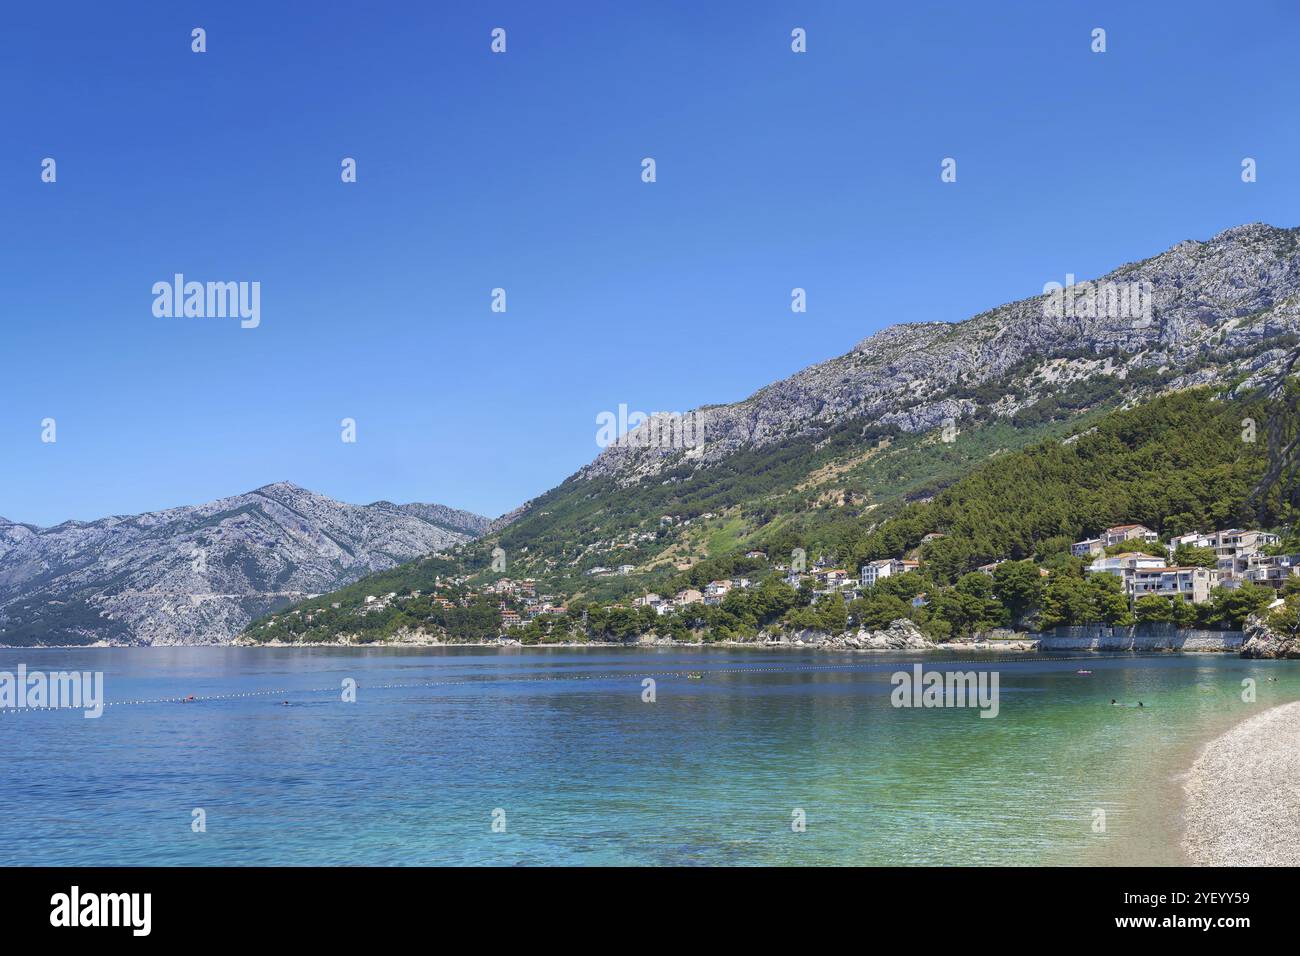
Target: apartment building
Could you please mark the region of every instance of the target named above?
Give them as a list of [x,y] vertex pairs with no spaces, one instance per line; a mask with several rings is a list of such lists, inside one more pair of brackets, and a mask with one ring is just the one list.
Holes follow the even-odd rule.
[[1134,568],[1128,576],[1126,590],[1134,599],[1149,595],[1177,598],[1197,604],[1209,601],[1211,589],[1218,583],[1218,571],[1194,566],[1181,567]]
[[1196,603],[1201,603],[1209,599],[1211,589],[1219,583],[1220,576],[1218,570],[1195,567],[1169,567],[1163,558],[1136,552],[1125,552],[1118,555],[1097,557],[1088,568],[1088,573],[1110,573],[1120,577],[1125,594],[1133,598],[1149,595],[1176,597]]
[[1272,556],[1256,553],[1248,556],[1242,578],[1257,584],[1279,589],[1292,577],[1300,577],[1300,555],[1278,555]]
[[[1248,573],[1251,568],[1251,558],[1257,555],[1265,548],[1277,544],[1280,539],[1278,535],[1263,531],[1244,529],[1229,529],[1209,533],[1193,532],[1171,538],[1168,547],[1171,560],[1178,547],[1210,548],[1215,552],[1217,562],[1216,566],[1224,583],[1232,587],[1241,580],[1257,580],[1261,575],[1252,576]],[[1279,576],[1275,567],[1273,577]],[[1262,570],[1262,564],[1257,570]]]

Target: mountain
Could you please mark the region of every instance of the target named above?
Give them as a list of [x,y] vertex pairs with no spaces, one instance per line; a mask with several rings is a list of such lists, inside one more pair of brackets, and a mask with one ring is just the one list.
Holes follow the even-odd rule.
[[[857,419],[914,433],[940,427],[945,420],[969,417],[984,407],[1004,418],[1081,382],[1100,378],[1120,382],[1131,375],[1163,370],[1176,371],[1164,384],[1168,389],[1217,382],[1263,369],[1294,341],[1300,322],[1300,230],[1250,224],[1227,230],[1207,242],[1186,241],[1153,258],[1121,267],[1095,281],[1115,285],[1147,284],[1150,298],[1149,315],[1114,314],[1122,309],[1074,308],[1067,314],[1049,315],[1047,295],[1007,304],[954,324],[936,322],[894,325],[860,342],[851,352],[762,389],[740,403],[701,408],[706,441],[694,465],[707,466],[745,449],[761,448],[824,433],[838,423]],[[578,474],[586,478],[609,476],[626,483],[661,474],[687,458],[686,451],[636,447],[634,434],[626,447],[610,447]]]
[[71,644],[95,642],[165,644],[228,641],[257,616],[312,595],[336,589],[362,576],[472,539],[488,528],[487,518],[435,504],[345,504],[282,481],[231,498],[134,516],[116,516],[88,522],[72,520],[47,529],[0,519],[0,645]]
[[[1247,388],[1277,369],[1300,338],[1300,232],[1256,224],[1230,229],[1207,242],[1184,242],[1149,260],[1120,267],[1086,287],[1096,289],[1141,285],[1150,303],[1144,314],[1128,315],[1081,308],[1054,311],[1047,295],[1012,303],[954,324],[930,323],[890,327],[858,344],[851,352],[766,387],[739,403],[704,407],[690,414],[703,416],[705,441],[700,449],[637,447],[635,431],[626,445],[610,447],[568,480],[525,506],[495,537],[521,570],[536,576],[632,563],[641,572],[691,563],[738,548],[842,552],[840,542],[908,501],[931,497],[986,458],[1065,434],[1115,408],[1195,385]],[[589,591],[601,597],[618,593],[617,582],[602,582]]]
[[703,421],[704,443],[697,448],[647,447],[639,440],[653,428],[649,422],[550,491],[524,504],[477,542],[453,550],[451,559],[425,559],[387,571],[334,596],[342,617],[367,594],[429,590],[439,580],[465,576],[471,586],[501,576],[490,571],[492,548],[503,549],[510,578],[533,577],[551,594],[603,603],[720,576],[744,564],[737,558],[752,548],[787,556],[795,548],[847,564],[857,557],[865,533],[910,503],[927,501],[992,457],[1081,433],[1117,409],[1198,385],[1243,392],[1277,370],[1300,340],[1300,230],[1253,224],[1227,230],[1207,241],[1185,241],[1152,258],[1119,267],[1098,280],[997,307],[960,322],[895,325],[871,336],[844,355],[804,370],[735,404],[707,406],[689,414]]

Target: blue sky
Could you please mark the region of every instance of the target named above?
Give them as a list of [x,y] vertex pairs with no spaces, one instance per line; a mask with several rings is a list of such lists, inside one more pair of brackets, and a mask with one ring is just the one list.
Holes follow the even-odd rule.
[[[1246,221],[1300,225],[1300,133],[1295,55],[1300,16],[1289,3],[720,3],[169,3],[14,5],[0,34],[0,195],[4,306],[0,335],[0,515],[41,524],[196,503],[285,479],[350,502],[431,500],[496,516],[554,485],[595,456],[596,415],[624,403],[647,412],[738,400],[895,322],[961,319],[1075,273],[1082,278]],[[151,286],[179,271],[189,279],[261,282],[261,327],[246,330],[230,319],[154,317]],[[358,183],[340,183],[341,158],[357,159]],[[807,314],[789,311],[792,287],[807,288]],[[957,183],[939,182],[942,158],[958,159]],[[807,29],[808,53],[791,53],[790,30]],[[492,55],[489,32],[507,29],[507,54]],[[1244,156],[1258,160],[1258,183],[1240,182]],[[507,289],[507,313],[489,311],[492,288]],[[208,52],[190,52],[193,27],[207,29]],[[1107,29],[1107,53],[1090,52],[1092,28]],[[57,183],[40,182],[42,158],[57,159]],[[659,181],[642,183],[640,161],[655,157]],[[41,420],[57,420],[57,443],[41,443]],[[342,418],[357,420],[356,444],[340,441]]]

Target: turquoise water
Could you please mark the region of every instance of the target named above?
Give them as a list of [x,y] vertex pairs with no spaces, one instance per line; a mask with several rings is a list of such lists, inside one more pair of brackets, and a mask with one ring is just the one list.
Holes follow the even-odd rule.
[[[0,713],[0,744],[7,759],[0,789],[0,864],[960,864],[1177,862],[1178,774],[1200,741],[1266,706],[1300,698],[1300,663],[1243,661],[1223,654],[1017,659],[710,649],[140,649],[0,650],[0,669],[103,670],[108,707],[99,721],[61,710]],[[972,709],[900,709],[890,706],[890,674],[920,661],[929,669],[997,669],[1001,713],[987,720]],[[1258,702],[1241,702],[1241,679],[1258,680]],[[339,700],[345,677],[358,682],[357,702]],[[642,678],[656,678],[656,702],[642,702]],[[191,832],[193,809],[206,811],[206,833]],[[504,810],[505,832],[493,832],[493,810]],[[806,831],[791,830],[796,808],[805,813]],[[1106,812],[1106,832],[1092,830],[1097,809]],[[195,702],[156,702],[191,695]]]

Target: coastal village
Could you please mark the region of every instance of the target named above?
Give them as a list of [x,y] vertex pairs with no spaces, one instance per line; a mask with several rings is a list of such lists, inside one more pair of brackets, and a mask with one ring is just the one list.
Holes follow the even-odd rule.
[[[1196,605],[1208,601],[1213,587],[1237,588],[1244,581],[1279,589],[1289,577],[1300,576],[1300,555],[1272,555],[1263,550],[1281,542],[1278,534],[1255,530],[1232,529],[1207,533],[1196,532],[1175,536],[1163,544],[1165,556],[1136,551],[1106,552],[1128,541],[1160,545],[1159,534],[1141,524],[1122,524],[1105,529],[1099,536],[1073,543],[1070,550],[1072,557],[1094,558],[1084,571],[1089,574],[1111,574],[1120,578],[1124,594],[1132,600],[1149,595],[1179,599]],[[883,579],[918,571],[922,563],[917,559],[892,558],[866,562],[856,573],[822,562],[806,573],[776,563],[774,567],[792,587],[810,589],[813,604],[833,595],[852,602]],[[661,615],[695,604],[721,604],[730,590],[750,588],[755,582],[746,576],[712,581],[702,590],[685,589],[669,597],[649,592],[633,600],[633,605],[650,607]],[[1214,554],[1214,567],[1173,564],[1181,549],[1211,549]],[[991,576],[1004,559],[979,566],[978,571]],[[745,557],[766,559],[765,552],[751,550]],[[915,606],[924,605],[927,595],[921,594],[912,599]],[[923,544],[943,536],[934,532],[923,539]],[[1050,576],[1047,568],[1039,568],[1040,576]]]
[[[1290,578],[1300,576],[1300,554],[1277,554],[1280,535],[1266,531],[1240,528],[1175,535],[1163,541],[1155,530],[1138,523],[1118,524],[1070,545],[1070,556],[1085,561],[1084,575],[1111,575],[1119,579],[1123,595],[1131,602],[1151,595],[1199,605],[1209,601],[1215,588],[1236,589],[1246,582],[1279,590]],[[916,573],[924,566],[919,556],[867,561],[854,571],[820,558],[807,568],[769,561],[763,550],[749,550],[744,557],[761,564],[756,572],[712,580],[699,587],[687,587],[670,594],[645,592],[629,600],[633,609],[648,609],[660,617],[677,612],[722,605],[730,593],[751,589],[772,576],[807,594],[807,602],[814,605],[829,599],[854,602],[885,579]],[[437,582],[431,603],[447,609],[467,607],[485,598],[497,604],[501,637],[545,615],[559,617],[568,613],[568,604],[553,594],[539,593],[537,579],[503,577],[476,588],[469,576],[458,576]],[[584,572],[589,577],[622,577],[637,573],[633,564],[612,567],[596,566]],[[365,612],[382,611],[400,596],[392,593],[365,596]],[[992,577],[1005,558],[978,567],[976,571]],[[923,553],[925,545],[945,536],[937,532],[926,535],[914,553]],[[923,591],[910,598],[913,607],[924,607],[929,599]],[[1037,572],[1044,578],[1051,577],[1048,569],[1040,566]],[[401,599],[421,597],[418,591]]]

